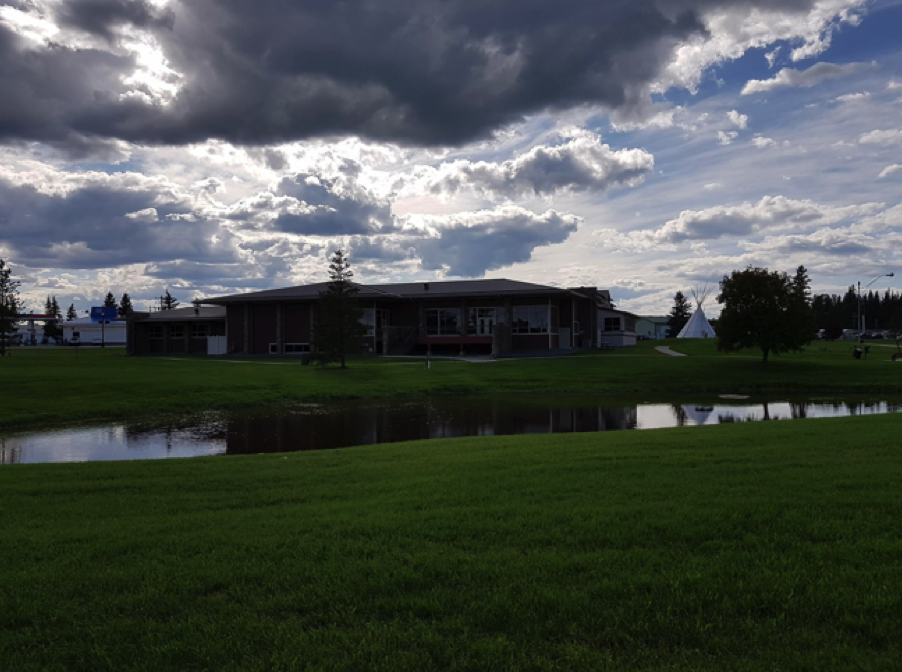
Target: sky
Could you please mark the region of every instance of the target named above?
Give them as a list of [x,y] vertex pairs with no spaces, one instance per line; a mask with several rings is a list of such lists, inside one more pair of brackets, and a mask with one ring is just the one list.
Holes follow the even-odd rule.
[[[168,289],[180,301],[327,280],[329,253],[346,248],[358,281],[368,283],[501,277],[562,287],[591,285],[610,290],[619,307],[641,314],[668,313],[675,292],[716,285],[726,274],[750,265],[789,272],[806,265],[815,292],[841,293],[902,266],[902,0],[345,0],[190,0],[0,0],[0,256],[11,266],[28,309],[40,310],[48,294],[82,311],[128,291],[137,310],[148,308]],[[895,278],[882,277],[871,289],[899,288]]]

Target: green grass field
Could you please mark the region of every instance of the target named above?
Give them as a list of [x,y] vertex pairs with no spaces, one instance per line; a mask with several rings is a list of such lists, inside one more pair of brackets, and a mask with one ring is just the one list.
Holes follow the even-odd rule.
[[[647,670],[898,670],[902,654],[902,470],[898,416],[874,416],[635,432],[446,440],[298,454],[115,463],[0,467],[0,667],[6,670]],[[121,360],[101,355],[94,361],[115,364]],[[321,374],[289,367],[300,376]]]
[[[849,343],[812,346],[804,352],[773,357],[766,366],[760,362],[760,352],[750,351],[728,355],[716,352],[714,341],[645,341],[637,347],[554,358],[502,360],[486,364],[435,360],[428,371],[422,361],[368,358],[353,360],[348,370],[302,366],[298,359],[249,359],[126,357],[122,349],[14,349],[11,357],[0,359],[0,376],[7,393],[0,408],[0,430],[59,426],[68,424],[122,420],[154,420],[166,414],[344,398],[516,392],[579,392],[610,395],[654,395],[671,398],[688,393],[741,393],[893,395],[902,392],[902,363],[891,362],[892,348],[874,346],[867,360],[853,360]],[[692,355],[684,358],[667,357],[653,350],[662,343]]]

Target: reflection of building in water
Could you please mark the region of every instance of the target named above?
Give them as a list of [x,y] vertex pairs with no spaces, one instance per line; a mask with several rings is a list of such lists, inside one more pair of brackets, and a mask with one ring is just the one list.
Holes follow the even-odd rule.
[[22,450],[17,441],[0,438],[0,464],[17,464],[21,462],[22,458]]

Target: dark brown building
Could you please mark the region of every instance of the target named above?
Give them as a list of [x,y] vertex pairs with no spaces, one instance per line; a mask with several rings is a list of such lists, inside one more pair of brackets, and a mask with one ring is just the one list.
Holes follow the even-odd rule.
[[[598,347],[603,342],[599,319],[600,311],[614,312],[608,292],[591,287],[567,289],[503,279],[370,285],[358,285],[358,297],[367,331],[363,341],[364,350],[376,354],[492,354],[499,356],[514,352]],[[200,340],[203,324],[208,336],[225,335],[224,353],[246,355],[286,355],[310,352],[320,293],[326,289],[327,282],[205,299],[199,302],[213,307],[190,308],[145,314],[130,321],[130,352],[137,354],[151,353],[204,352],[203,345],[188,338],[189,331]]]

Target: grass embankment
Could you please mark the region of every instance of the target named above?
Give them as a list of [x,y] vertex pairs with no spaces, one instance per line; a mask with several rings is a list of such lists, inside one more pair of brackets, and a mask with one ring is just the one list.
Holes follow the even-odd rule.
[[621,670],[897,669],[902,656],[902,504],[898,417],[886,416],[623,433],[459,439],[299,454],[141,462],[13,466],[0,469],[0,659],[5,670],[33,670]]
[[[302,366],[298,359],[248,359],[125,357],[123,349],[15,349],[11,357],[0,360],[0,374],[6,392],[0,413],[0,430],[115,420],[152,420],[166,414],[329,399],[509,392],[581,392],[597,394],[678,396],[685,393],[892,394],[902,392],[902,365],[890,362],[890,351],[872,352],[868,360],[852,360],[849,344],[829,344],[824,352],[813,346],[805,352],[774,357],[765,367],[756,351],[727,355],[717,353],[714,341],[643,341],[638,347],[555,358],[502,360],[488,364],[435,360],[428,371],[421,360],[355,359],[348,370]],[[668,357],[653,350],[660,343],[688,353],[691,357]]]

